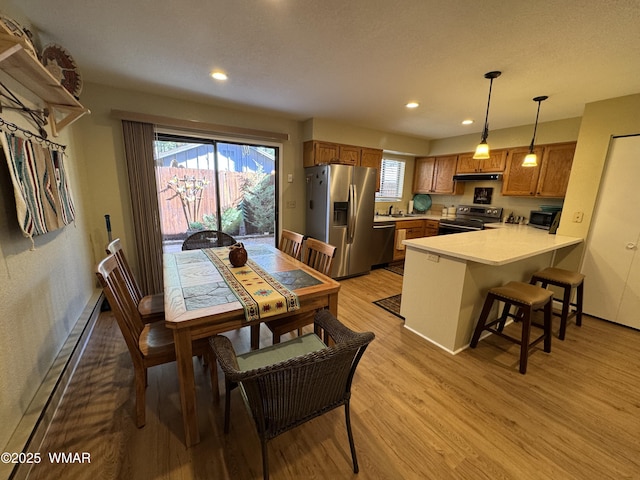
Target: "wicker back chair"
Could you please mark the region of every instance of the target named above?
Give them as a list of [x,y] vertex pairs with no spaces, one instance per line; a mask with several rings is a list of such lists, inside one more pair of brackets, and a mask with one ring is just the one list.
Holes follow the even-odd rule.
[[299,260],[302,252],[302,247],[304,239],[304,235],[291,231],[282,229],[280,240],[278,245],[278,249],[290,256],[298,260]]
[[212,230],[203,230],[192,234],[183,241],[182,250],[194,250],[199,249],[234,245],[236,241],[232,236],[223,232]]
[[346,327],[327,310],[322,310],[315,314],[315,325],[336,343],[328,347],[313,333],[282,343],[237,356],[229,339],[219,335],[211,338],[210,343],[224,373],[226,388],[224,433],[229,431],[230,399],[230,390],[239,384],[245,402],[252,414],[262,446],[263,476],[265,480],[269,478],[267,441],[335,408],[344,405],[347,431],[351,451],[354,474],[359,471],[350,420],[349,404],[351,393],[351,386],[357,365],[369,343],[375,338],[372,332],[357,333]]
[[127,286],[133,299],[137,304],[144,323],[154,322],[155,321],[164,320],[164,297],[163,293],[151,295],[143,295],[138,283],[131,270],[122,249],[120,239],[118,237],[108,244],[106,250],[108,254],[114,254],[118,264],[122,271]]
[[[137,304],[131,295],[129,287],[126,283],[125,275],[118,263],[116,257],[112,254],[101,261],[96,268],[96,273],[128,348],[133,363],[134,369],[136,400],[136,425],[140,427],[144,426],[146,409],[145,396],[147,381],[147,368],[157,365],[171,362],[176,360],[176,356],[173,331],[165,326],[163,322],[144,323],[137,308]],[[207,339],[193,340],[192,347],[193,355],[207,356],[213,391],[216,399],[218,392],[217,368]]]

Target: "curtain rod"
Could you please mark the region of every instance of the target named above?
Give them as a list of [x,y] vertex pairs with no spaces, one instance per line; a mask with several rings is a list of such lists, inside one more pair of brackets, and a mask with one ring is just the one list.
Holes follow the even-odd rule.
[[26,129],[20,127],[15,124],[6,121],[0,117],[0,129],[5,128],[9,133],[13,134],[18,131],[23,133],[27,139],[35,139],[39,143],[44,143],[49,147],[53,147],[60,150],[65,151],[66,149],[66,145],[59,144],[51,141],[44,137],[38,134],[36,134]]
[[289,141],[289,133],[271,132],[267,131],[215,124],[191,120],[178,119],[169,117],[118,110],[111,110],[111,116],[120,120],[126,120],[152,124],[158,126],[180,128],[195,132],[202,132],[235,136],[245,138],[265,140]]

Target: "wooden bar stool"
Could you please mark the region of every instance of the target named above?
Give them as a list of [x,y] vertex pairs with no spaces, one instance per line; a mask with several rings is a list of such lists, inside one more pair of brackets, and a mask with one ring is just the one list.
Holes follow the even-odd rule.
[[[564,340],[566,331],[567,321],[575,316],[577,326],[581,326],[582,322],[583,300],[583,288],[585,275],[575,272],[553,267],[548,267],[534,274],[530,280],[530,284],[535,285],[540,281],[542,288],[546,288],[550,284],[563,289],[563,299],[553,298],[553,300],[560,302],[562,305],[561,313],[552,312],[561,318],[559,337],[560,340]],[[571,304],[571,294],[574,287],[576,290],[576,302]],[[570,306],[574,306],[575,310],[570,313]]]
[[[546,289],[525,283],[512,281],[503,286],[491,288],[488,293],[470,344],[471,348],[475,348],[484,329],[520,345],[520,359],[519,370],[522,375],[526,373],[529,349],[544,339],[544,351],[548,353],[551,351],[551,324],[552,316],[551,301],[554,293]],[[522,322],[521,338],[517,339],[502,332],[502,327],[509,316]],[[506,303],[502,314],[497,320],[486,323],[494,301],[500,301]],[[532,322],[533,311],[542,307],[544,311],[544,325]],[[530,341],[531,325],[542,328],[544,333],[532,341]],[[517,308],[516,313],[511,315],[510,310],[513,305]]]

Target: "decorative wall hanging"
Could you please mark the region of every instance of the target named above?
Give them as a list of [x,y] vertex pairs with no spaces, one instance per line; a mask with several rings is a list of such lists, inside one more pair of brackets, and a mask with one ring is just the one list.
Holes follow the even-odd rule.
[[[33,140],[20,137],[8,130],[6,122],[2,121],[0,125],[4,131],[0,135],[4,154],[10,171],[14,192],[18,222],[25,236],[31,239],[33,248],[33,236],[43,234],[61,228],[75,220],[75,211],[72,196],[64,167],[64,150],[51,148],[56,145],[32,134]],[[49,142],[46,147],[37,142]]]
[[76,64],[73,58],[68,51],[61,46],[56,44],[49,44],[44,47],[41,54],[41,60],[46,69],[78,100],[83,84],[81,76]]

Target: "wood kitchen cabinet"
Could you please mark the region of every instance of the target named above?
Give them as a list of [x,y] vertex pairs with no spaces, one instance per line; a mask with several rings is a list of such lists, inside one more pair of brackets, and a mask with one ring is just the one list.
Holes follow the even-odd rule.
[[316,165],[336,163],[350,165],[359,165],[360,161],[360,147],[351,146],[319,141],[308,141],[303,143],[303,163],[304,167],[308,167]]
[[335,143],[311,140],[303,143],[303,166],[308,167],[325,164],[341,164],[357,166],[371,167],[377,169],[377,176],[376,191],[379,191],[381,166],[383,151],[379,149],[339,144]]
[[571,143],[557,144],[545,146],[541,164],[541,167],[536,192],[536,196],[543,197],[561,198],[565,196],[567,188],[576,146],[576,142]]
[[490,158],[481,160],[473,158],[474,153],[458,154],[456,173],[460,174],[469,173],[501,173],[505,170],[507,155],[507,150],[491,150],[490,154]]
[[413,183],[413,193],[432,194],[448,194],[459,195],[464,192],[464,184],[453,181],[453,176],[456,171],[457,159],[457,155],[452,156],[430,157],[422,157],[416,158]]
[[[404,259],[405,255],[405,250],[399,249],[402,238],[409,239],[426,237],[427,236],[434,236],[438,234],[439,222],[438,220],[427,220],[422,219],[418,220],[407,220],[397,221],[395,228],[394,250],[393,261]],[[399,232],[404,229],[404,238]]]
[[381,164],[382,162],[383,151],[378,149],[366,148],[360,148],[360,165],[364,167],[369,167],[377,169],[377,174],[376,191],[379,191],[380,187]]
[[534,167],[522,167],[522,162],[529,151],[527,147],[508,150],[507,162],[503,179],[502,195],[509,196],[530,196],[554,198],[561,198],[565,196],[575,150],[576,142],[547,145],[534,148],[534,152],[538,155],[538,165]]
[[437,220],[424,220],[424,235],[425,237],[434,236],[438,235],[439,225],[439,221]]

